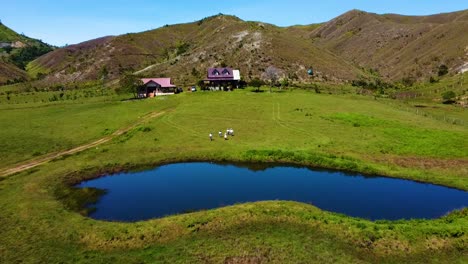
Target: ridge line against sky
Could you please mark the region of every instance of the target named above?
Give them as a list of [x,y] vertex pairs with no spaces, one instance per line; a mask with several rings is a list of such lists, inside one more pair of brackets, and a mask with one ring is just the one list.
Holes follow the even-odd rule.
[[365,0],[343,1],[336,0],[318,1],[291,0],[287,1],[247,0],[225,1],[191,1],[187,0],[169,1],[133,0],[96,1],[90,0],[72,1],[64,0],[60,1],[48,0],[15,0],[3,2],[0,6],[0,18],[3,23],[15,31],[57,46],[62,46],[66,44],[73,44],[108,35],[117,35],[134,32],[140,32],[160,27],[167,24],[189,23],[220,13],[234,15],[244,20],[251,21],[259,21],[284,26],[319,23],[328,21],[350,10],[355,9],[381,14],[390,13],[405,15],[427,15],[458,11],[468,9],[468,0],[439,1],[431,0],[401,0],[385,1]]

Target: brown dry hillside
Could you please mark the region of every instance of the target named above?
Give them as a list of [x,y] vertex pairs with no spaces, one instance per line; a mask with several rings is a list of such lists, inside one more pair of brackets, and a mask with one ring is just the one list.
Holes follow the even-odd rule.
[[338,17],[312,31],[311,36],[315,45],[325,48],[350,61],[362,67],[377,69],[384,78],[391,80],[397,80],[408,76],[418,79],[424,79],[436,74],[438,66],[445,63],[453,73],[468,60],[466,54],[468,50],[468,10],[458,12],[426,16],[404,16],[392,14],[378,15],[357,10],[353,10]]
[[468,40],[468,11],[464,11],[430,16],[403,16],[390,14],[380,15],[354,10],[342,15],[326,23],[302,26],[280,27],[265,23],[243,21],[233,16],[220,15],[207,18],[197,22],[167,26],[149,31],[102,38],[63,48],[47,54],[29,64],[28,70],[31,76],[41,72],[50,74],[41,82],[45,85],[103,79],[110,80],[117,79],[124,71],[131,71],[147,77],[172,77],[177,85],[185,85],[192,84],[204,77],[206,68],[223,65],[239,68],[245,80],[259,77],[265,68],[272,65],[282,70],[288,77],[296,77],[302,81],[310,80],[305,71],[312,66],[317,73],[315,80],[338,82],[353,80],[366,73],[370,69],[377,70],[385,79],[396,81],[408,76],[417,79],[424,80],[437,73],[437,68],[442,64],[446,64],[452,73],[467,61],[466,55]]
[[182,85],[193,83],[204,76],[206,68],[224,64],[241,69],[244,78],[248,80],[261,74],[266,67],[273,65],[283,70],[284,74],[305,79],[307,67],[314,67],[319,73],[317,78],[332,81],[355,79],[362,72],[354,66],[327,50],[311,45],[308,35],[312,27],[281,28],[268,24],[257,22],[246,22],[232,16],[219,15],[191,23],[168,26],[145,32],[98,39],[71,46],[49,53],[33,62],[30,66],[38,72],[52,73],[42,82],[46,83],[83,81],[102,78],[107,73],[106,79],[117,79],[122,72],[130,70],[145,76],[166,76],[174,78],[175,84]]
[[28,77],[25,71],[22,70],[10,63],[6,62],[0,60],[0,84],[3,84],[8,82],[9,81],[22,80],[26,80]]

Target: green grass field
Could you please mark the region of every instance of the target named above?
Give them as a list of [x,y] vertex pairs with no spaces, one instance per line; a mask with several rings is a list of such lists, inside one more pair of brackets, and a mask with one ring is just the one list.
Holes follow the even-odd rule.
[[[249,161],[256,162],[288,162],[424,181],[468,190],[468,130],[466,126],[454,124],[401,109],[387,99],[350,95],[331,95],[305,91],[293,91],[254,93],[247,89],[223,93],[186,93],[162,98],[134,101],[121,101],[119,97],[111,95],[73,100],[43,101],[5,101],[5,95],[0,96],[0,107],[1,169],[47,153],[68,149],[102,137],[138,121],[139,117],[154,111],[164,112],[159,116],[151,119],[107,143],[77,154],[57,159],[33,169],[4,178],[0,182],[0,262],[131,263],[155,262],[174,263],[366,263],[370,262],[461,263],[468,261],[468,210],[464,209],[440,219],[403,221],[368,221],[322,211],[310,205],[282,201],[252,203],[134,223],[112,223],[88,219],[77,212],[82,202],[93,198],[93,191],[71,189],[69,185],[100,174],[125,169],[139,169],[161,163],[186,160]],[[228,141],[221,140],[209,141],[208,134],[233,127],[237,136]],[[464,111],[459,117],[467,119]]]

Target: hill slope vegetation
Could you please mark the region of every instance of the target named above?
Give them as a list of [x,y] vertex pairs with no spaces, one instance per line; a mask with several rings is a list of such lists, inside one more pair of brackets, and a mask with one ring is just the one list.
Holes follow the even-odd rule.
[[451,72],[457,72],[461,66],[467,61],[468,41],[468,10],[458,12],[428,16],[404,16],[392,14],[380,15],[353,10],[338,17],[311,32],[311,37],[315,44],[331,51],[356,65],[372,69],[379,72],[387,80],[399,80],[406,77],[418,80],[438,75],[438,68],[442,65],[447,65]]
[[303,82],[310,80],[306,69],[313,68],[315,72],[314,80],[337,82],[349,81],[368,76],[376,76],[387,81],[400,81],[406,79],[412,81],[425,80],[438,75],[438,70],[442,65],[447,66],[449,73],[457,73],[467,60],[468,35],[463,33],[468,29],[468,10],[463,11],[429,16],[404,16],[391,14],[379,15],[356,10],[352,10],[326,23],[305,26],[279,27],[267,23],[245,21],[233,16],[220,15],[206,18],[196,22],[162,27],[154,30],[112,37],[104,37],[63,48],[47,54],[32,62],[28,68],[30,75],[45,74],[52,73],[41,83],[45,84],[117,79],[123,72],[130,71],[135,72],[143,76],[172,77],[177,85],[192,84],[205,76],[206,67],[229,66],[240,69],[245,80],[250,80],[261,75],[265,68],[272,65],[282,70],[284,77]]
[[247,80],[260,75],[268,66],[273,65],[283,70],[284,74],[304,79],[306,75],[307,68],[316,66],[320,71],[319,78],[330,80],[352,79],[356,75],[360,73],[358,69],[332,53],[310,44],[310,41],[294,31],[258,22],[246,22],[232,16],[223,16],[212,17],[193,23],[166,26],[158,29],[135,34],[130,34],[114,37],[107,37],[89,41],[57,50],[40,58],[32,63],[37,68],[41,68],[46,72],[54,72],[46,81],[64,80],[69,81],[81,81],[102,78],[117,78],[122,72],[130,70],[146,76],[168,76],[173,77],[177,83],[192,83],[201,78],[205,75],[206,68],[225,65],[241,69],[244,76]]
[[0,84],[2,84],[27,80],[28,76],[25,70],[27,64],[31,61],[48,52],[52,51],[53,48],[49,45],[39,40],[28,37],[17,33],[0,22]]

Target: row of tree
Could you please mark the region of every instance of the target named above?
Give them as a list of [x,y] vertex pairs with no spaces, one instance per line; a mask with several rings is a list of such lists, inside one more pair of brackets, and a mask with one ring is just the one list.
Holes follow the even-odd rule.
[[137,76],[131,73],[128,72],[123,74],[119,81],[119,87],[115,91],[119,94],[125,94],[132,93],[136,99],[137,97],[138,89],[144,85],[143,82],[140,77]]
[[[253,78],[248,84],[253,87],[255,87],[259,92],[260,86],[269,85],[271,93],[273,86],[285,87],[289,86],[289,79],[285,77],[283,71],[273,66],[269,66],[263,73],[260,78]],[[362,77],[353,81],[351,85],[373,90],[377,89],[396,88],[395,84],[383,81],[378,74],[373,74],[372,77]],[[143,84],[140,78],[130,73],[125,73],[120,80],[120,86],[117,92],[122,93],[132,93],[136,96],[138,90]],[[438,68],[438,75],[443,76],[448,73],[448,69],[446,65],[440,65]],[[201,87],[205,86],[203,80],[200,80],[197,84]],[[198,75],[198,71],[194,68],[192,70],[192,75]],[[411,84],[403,82],[403,84],[407,86],[411,86]]]
[[53,50],[50,46],[40,43],[42,44],[36,44],[22,48],[10,50],[10,59],[14,65],[15,64],[18,67],[24,70],[27,64],[37,58]]

